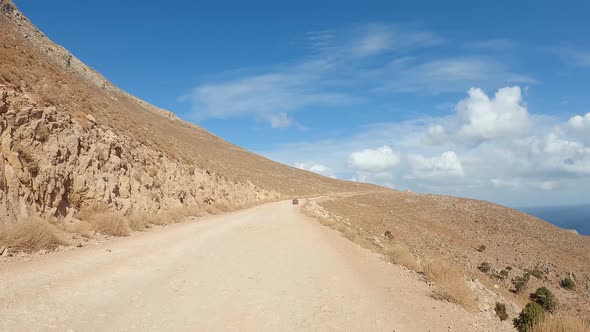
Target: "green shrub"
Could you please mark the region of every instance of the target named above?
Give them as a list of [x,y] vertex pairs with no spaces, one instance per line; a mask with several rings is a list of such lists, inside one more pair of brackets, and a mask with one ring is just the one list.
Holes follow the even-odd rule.
[[506,306],[504,303],[496,302],[495,309],[494,309],[497,315],[500,319],[502,321],[504,321],[508,319],[508,315],[506,311]]
[[501,280],[503,280],[507,278],[509,273],[505,270],[497,271],[498,270],[493,270],[491,274],[491,277]]
[[537,303],[533,302],[529,302],[521,312],[518,317],[513,320],[513,324],[516,329],[520,332],[531,332],[533,325],[541,321],[544,317],[544,311],[542,307]]
[[478,249],[477,250],[477,251],[482,252],[486,250],[486,246],[484,245],[480,245]]
[[487,262],[482,262],[478,268],[481,272],[486,273],[488,273],[491,269],[491,265]]
[[505,270],[510,271],[512,270],[512,266],[506,266]]
[[505,270],[501,270],[499,273],[499,274],[502,280],[503,279],[504,279],[508,277],[509,273],[508,271],[504,269]]
[[554,295],[550,290],[545,287],[541,287],[536,290],[536,292],[530,295],[530,300],[535,302],[542,306],[545,311],[552,312],[555,310],[556,304],[556,299]]
[[534,276],[536,278],[540,280],[543,279],[543,271],[536,267],[531,271],[532,270],[525,269],[525,272],[529,274]]
[[520,293],[525,290],[528,284],[529,278],[530,280],[530,276],[528,273],[524,273],[523,276],[519,276],[515,277],[512,281],[514,288],[514,293]]
[[568,277],[566,277],[560,281],[560,286],[566,289],[571,290],[575,289],[575,281]]

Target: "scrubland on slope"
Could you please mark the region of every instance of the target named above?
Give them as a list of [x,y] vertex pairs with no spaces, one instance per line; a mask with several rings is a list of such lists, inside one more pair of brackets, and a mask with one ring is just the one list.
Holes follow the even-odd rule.
[[[462,305],[467,308],[475,306],[482,310],[492,311],[491,301],[482,301],[491,292],[502,302],[513,303],[507,307],[512,319],[529,300],[529,294],[539,287],[546,286],[556,294],[560,316],[555,323],[577,316],[586,319],[590,316],[590,250],[590,237],[577,235],[515,210],[486,202],[454,197],[391,191],[328,198],[304,206],[308,213],[317,217],[326,225],[336,229],[346,226],[349,232],[356,231],[361,241],[371,241],[378,252],[387,255],[389,260],[415,271],[424,273],[433,283],[437,296]],[[562,287],[564,278],[575,279],[575,288],[568,289]],[[516,285],[524,276],[526,281],[516,289]],[[487,265],[486,269],[481,268],[483,262]]]

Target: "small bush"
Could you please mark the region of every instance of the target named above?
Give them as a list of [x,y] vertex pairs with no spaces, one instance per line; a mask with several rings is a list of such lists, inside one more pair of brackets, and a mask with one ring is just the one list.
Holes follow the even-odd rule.
[[477,251],[482,252],[486,250],[486,246],[484,245],[480,245],[477,250]]
[[393,237],[392,233],[388,230],[389,231],[385,231],[384,236],[390,240],[394,239],[393,238]]
[[550,290],[545,287],[539,287],[535,293],[530,294],[530,300],[535,302],[542,306],[545,311],[552,312],[555,310],[556,304],[556,299],[554,295]]
[[486,273],[488,273],[491,269],[491,265],[487,262],[482,262],[478,268],[481,272]]
[[532,332],[533,326],[537,324],[543,320],[544,316],[544,311],[542,307],[537,303],[533,302],[529,302],[521,312],[518,317],[513,320],[513,324],[516,329],[520,332]]
[[536,278],[540,280],[544,279],[543,278],[543,271],[535,267],[532,271],[530,270],[526,270],[524,271],[531,275],[532,275]]
[[330,227],[334,225],[335,223],[336,222],[332,219],[324,217],[316,217],[322,225]]
[[509,271],[505,269],[503,271],[502,269],[499,273],[500,278],[503,279],[507,278],[509,274]]
[[514,288],[514,293],[522,293],[526,288],[527,284],[526,282],[521,280],[518,280],[513,282]]
[[501,280],[503,280],[507,278],[509,273],[508,271],[504,270],[499,271],[495,270],[492,271],[491,277]]
[[130,227],[126,218],[120,215],[110,212],[100,212],[102,213],[97,213],[90,216],[85,220],[91,224],[94,230],[100,233],[105,235],[118,236],[126,236],[130,235],[131,231]]
[[407,248],[400,245],[386,248],[384,253],[391,263],[403,266],[413,271],[420,272],[422,271],[422,267],[416,258]]
[[149,222],[148,218],[149,214],[145,213],[135,213],[128,216],[127,219],[130,229],[134,231],[141,231],[145,230],[146,227]]
[[435,285],[436,298],[461,305],[468,310],[474,310],[477,306],[474,295],[469,288],[460,269],[453,264],[447,261],[434,260],[428,263],[424,266],[424,272]]
[[65,231],[69,233],[79,234],[80,235],[87,238],[91,237],[94,233],[94,232],[93,228],[91,224],[85,221],[76,220],[74,221],[65,223],[64,226]]
[[504,303],[496,302],[495,307],[495,312],[501,321],[503,321],[507,320],[509,316],[508,315],[506,311],[506,306]]
[[515,277],[512,281],[514,287],[513,292],[518,294],[525,290],[527,287],[530,276],[528,273],[524,273],[523,276],[519,276]]
[[506,266],[505,270],[510,271],[512,270],[512,266]]
[[575,281],[568,277],[566,277],[560,281],[560,286],[566,289],[571,290],[575,289]]
[[23,221],[11,223],[0,223],[0,246],[5,245],[10,247],[14,251],[32,252],[44,249],[52,250],[65,243],[57,234],[56,228],[48,222],[38,218],[30,218]]
[[[170,223],[178,223],[183,221],[187,216],[187,215],[186,211],[182,208],[174,208],[167,211],[166,210],[166,214],[165,218],[167,218]],[[166,222],[162,222],[163,225]]]

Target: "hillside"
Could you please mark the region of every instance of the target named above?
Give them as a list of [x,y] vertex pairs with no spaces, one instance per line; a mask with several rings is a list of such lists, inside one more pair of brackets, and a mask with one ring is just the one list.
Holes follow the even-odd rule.
[[[556,295],[559,311],[590,319],[590,238],[559,228],[544,221],[515,210],[483,201],[446,196],[390,191],[376,194],[372,193],[325,199],[307,206],[308,213],[320,218],[324,223],[342,232],[348,237],[361,244],[369,242],[369,246],[378,252],[392,255],[391,260],[423,273],[430,261],[447,261],[459,268],[467,278],[467,284],[478,297],[478,309],[488,312],[498,300],[516,304],[511,315],[516,315],[529,299],[529,294],[542,286],[549,288]],[[569,277],[577,283],[574,291],[561,288],[560,281]],[[530,276],[523,289],[515,293],[515,280],[526,275]],[[463,298],[454,298],[459,302],[465,302]],[[481,268],[483,263],[487,263],[487,269]]]
[[180,206],[221,203],[242,204],[288,196],[311,195],[358,190],[360,185],[331,179],[270,161],[227,142],[197,126],[178,119],[173,113],[153,106],[120,90],[99,74],[84,64],[62,47],[53,43],[8,1],[1,3],[0,93],[2,120],[0,132],[2,143],[0,204],[6,219],[29,215],[66,216],[71,209],[80,210],[98,203],[108,204],[110,208],[127,212],[138,210],[158,211]]

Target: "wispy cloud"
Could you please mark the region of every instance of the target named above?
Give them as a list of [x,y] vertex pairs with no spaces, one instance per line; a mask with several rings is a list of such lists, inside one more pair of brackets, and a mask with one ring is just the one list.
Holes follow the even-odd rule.
[[486,89],[509,84],[531,84],[536,83],[535,79],[526,75],[516,73],[510,70],[507,65],[495,59],[484,56],[472,56],[470,57],[453,57],[420,62],[410,58],[404,58],[391,62],[385,67],[376,70],[372,75],[382,77],[381,90],[396,92],[412,92],[439,93],[464,91],[471,87],[485,85]]
[[215,82],[206,82],[194,88],[181,99],[191,103],[194,115],[197,119],[251,116],[267,123],[274,128],[285,128],[298,124],[296,112],[311,108],[327,110],[354,105],[376,98],[388,97],[392,93],[422,93],[433,94],[464,91],[473,86],[488,88],[509,84],[534,83],[534,79],[526,75],[515,73],[505,64],[496,59],[485,56],[429,58],[420,55],[424,49],[445,46],[444,38],[430,31],[408,26],[371,23],[347,29],[309,32],[305,37],[308,47],[311,51],[309,55],[288,63],[271,65],[267,68],[260,68],[256,74],[227,77]]
[[393,52],[408,52],[416,49],[436,46],[444,43],[444,39],[436,33],[413,27],[399,25],[375,23],[371,23],[363,25],[358,25],[348,29],[334,30],[326,30],[310,32],[306,35],[310,45],[317,55],[331,59],[350,60],[375,56]]
[[503,38],[496,39],[491,39],[474,42],[466,44],[465,48],[478,51],[503,51],[512,50],[518,47],[519,43],[513,39]]
[[562,55],[568,63],[579,67],[590,68],[590,50],[586,50],[575,48],[568,47],[566,48],[562,48],[558,50],[558,53]]
[[357,98],[341,93],[328,91],[319,87],[318,82],[319,78],[316,72],[304,71],[285,71],[264,74],[215,83],[201,85],[195,88],[185,98],[192,102],[192,108],[196,115],[202,118],[206,117],[225,118],[252,115],[259,119],[267,121],[274,128],[286,127],[296,123],[287,113],[313,105],[334,105],[349,104],[357,102]]

